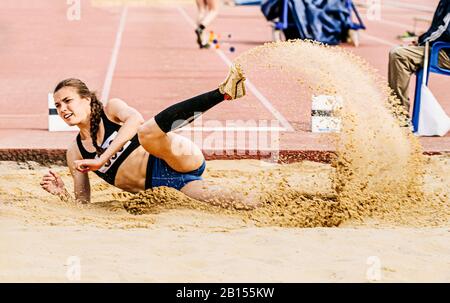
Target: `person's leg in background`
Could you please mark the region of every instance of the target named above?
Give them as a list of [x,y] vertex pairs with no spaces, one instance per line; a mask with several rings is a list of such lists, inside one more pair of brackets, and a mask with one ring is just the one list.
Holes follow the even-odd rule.
[[198,16],[197,23],[198,27],[196,28],[195,32],[197,36],[197,42],[200,48],[205,48],[209,47],[209,45],[202,36],[205,30],[212,22],[218,15],[219,5],[218,0],[196,0],[197,5],[198,9]]
[[203,48],[207,46],[203,43],[203,32],[205,28],[205,27],[202,23],[203,20],[207,12],[207,9],[206,0],[196,0],[197,10],[198,8],[197,23],[197,27],[195,31],[197,38],[197,44],[198,44],[200,48]]
[[197,10],[198,10],[197,19],[197,25],[198,27],[201,23],[206,14],[206,4],[205,0],[196,0]]
[[450,69],[450,58],[449,53],[445,52],[450,50],[448,50],[448,49],[446,50],[441,50],[439,54],[439,58],[438,62],[439,66],[446,69]]
[[219,4],[218,0],[206,0],[207,10],[207,12],[205,16],[202,21],[202,24],[206,27],[208,27],[217,16],[219,11]]
[[[409,86],[411,75],[423,66],[425,48],[422,46],[408,46],[404,47],[398,46],[391,49],[389,56],[388,79],[389,86],[400,100],[405,110],[409,113],[411,106],[409,98]],[[450,69],[450,59],[448,55],[444,50],[439,53],[439,65],[444,68]]]
[[410,110],[409,89],[410,78],[412,74],[418,70],[423,65],[424,59],[424,46],[407,46],[405,47],[399,46],[392,49],[389,54],[388,81],[390,87],[394,92],[396,96],[400,99],[402,105],[408,114]]

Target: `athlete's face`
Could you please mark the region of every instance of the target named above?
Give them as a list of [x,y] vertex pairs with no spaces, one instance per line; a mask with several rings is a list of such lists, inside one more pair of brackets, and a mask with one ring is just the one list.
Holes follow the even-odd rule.
[[81,98],[78,94],[75,88],[67,86],[57,91],[54,95],[55,106],[57,110],[58,114],[67,124],[71,126],[80,124],[80,123],[88,121],[90,113],[90,98]]

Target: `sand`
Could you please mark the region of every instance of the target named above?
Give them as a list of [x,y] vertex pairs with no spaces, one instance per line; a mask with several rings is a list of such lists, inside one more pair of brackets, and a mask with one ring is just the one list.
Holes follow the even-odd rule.
[[[130,214],[125,208],[131,197],[124,198],[119,191],[92,175],[93,203],[86,207],[68,206],[39,188],[39,177],[49,168],[33,162],[26,163],[0,162],[0,281],[55,282],[264,282],[387,282],[396,281],[439,282],[450,282],[450,220],[444,209],[431,214],[417,207],[416,212],[393,210],[392,215],[370,217],[342,222],[338,227],[320,227],[310,228],[290,227],[284,220],[261,222],[270,206],[254,211],[232,211],[219,208],[181,199],[179,205],[162,196],[169,192],[176,197],[179,193],[171,190],[161,191],[159,200],[167,203],[141,209],[145,213],[138,215]],[[210,180],[231,186],[245,180],[259,184],[258,178],[246,178],[251,175],[263,175],[270,182],[272,176],[281,177],[296,189],[297,196],[320,197],[330,193],[331,183],[329,178],[334,169],[331,165],[306,161],[287,165],[266,166],[255,160],[228,161],[209,161],[206,175]],[[425,193],[430,197],[449,204],[450,156],[426,157]],[[67,167],[52,166],[60,174],[68,187],[70,183]],[[74,275],[72,270],[79,261],[80,275]],[[394,220],[394,216],[403,220]]]
[[[85,206],[64,203],[40,189],[39,180],[48,168],[35,163],[0,162],[0,196],[1,248],[0,281],[135,281],[164,282],[313,282],[320,281],[371,282],[408,281],[413,282],[450,281],[450,155],[424,157],[417,139],[403,124],[402,111],[386,84],[365,61],[342,49],[325,47],[316,43],[289,41],[255,47],[236,58],[253,82],[264,88],[260,81],[275,79],[287,84],[281,93],[283,98],[305,102],[310,96],[324,94],[342,97],[344,106],[335,113],[342,119],[342,130],[331,137],[336,142],[336,156],[330,164],[305,161],[288,165],[263,163],[258,161],[209,161],[205,177],[209,182],[241,191],[261,203],[261,207],[251,211],[223,208],[193,200],[174,190],[164,187],[131,195],[111,187],[93,175],[92,181],[93,203]],[[67,167],[53,167],[63,178],[70,192],[71,182]]]
[[[305,218],[301,218],[299,222],[312,221],[305,226],[335,226],[346,220],[387,213],[392,214],[393,209],[410,209],[431,201],[424,197],[422,191],[424,168],[424,160],[419,142],[404,125],[406,121],[403,108],[388,88],[387,84],[365,60],[342,48],[326,46],[318,43],[298,40],[292,40],[285,42],[269,43],[253,48],[239,56],[235,61],[243,66],[248,76],[261,87],[270,86],[262,84],[267,76],[287,84],[281,93],[286,100],[296,100],[303,108],[309,106],[312,95],[325,95],[342,100],[342,104],[332,114],[342,121],[341,131],[330,138],[335,141],[337,156],[332,163],[336,169],[331,177],[332,181],[332,197],[319,197],[315,203],[307,208],[314,211]],[[428,208],[436,208],[433,201]],[[317,213],[319,217],[310,218]],[[307,210],[300,210],[303,215]]]

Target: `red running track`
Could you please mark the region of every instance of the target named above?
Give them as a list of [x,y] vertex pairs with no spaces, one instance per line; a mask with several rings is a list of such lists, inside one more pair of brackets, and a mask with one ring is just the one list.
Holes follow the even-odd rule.
[[[246,50],[272,40],[270,23],[266,22],[257,6],[239,7],[222,6],[220,13],[212,27],[215,32],[233,36],[226,41],[237,49],[233,53],[224,48],[220,50],[198,50],[193,31],[196,9],[192,1],[147,1],[147,6],[100,6],[101,1],[82,1],[80,21],[69,21],[67,17],[68,6],[65,1],[46,0],[37,2],[3,0],[0,9],[0,37],[2,41],[0,49],[0,154],[15,150],[64,150],[75,136],[73,132],[47,132],[47,95],[59,80],[69,77],[77,77],[82,79],[101,96],[122,98],[141,112],[148,119],[168,105],[216,87],[227,73],[227,62]],[[307,101],[301,106],[276,95],[278,89],[275,83],[273,87],[255,87],[243,101],[224,103],[204,115],[202,121],[216,131],[226,126],[227,120],[274,120],[280,123],[274,126],[289,130],[281,133],[280,150],[302,153],[306,151],[333,151],[333,145],[325,134],[316,134],[309,131],[310,105]],[[365,59],[379,71],[380,75],[386,77],[389,48],[400,43],[395,37],[407,30],[412,30],[414,17],[425,17],[430,18],[438,1],[386,1],[382,7],[380,20],[367,20],[365,7],[358,8],[368,29],[361,33],[361,45],[357,48],[347,45],[342,45]],[[450,99],[447,91],[450,79],[434,75],[430,81],[432,91],[450,115]],[[441,152],[450,151],[450,134],[442,138],[419,138],[427,152]],[[212,141],[222,139],[226,142],[225,146],[212,146],[218,149],[236,149],[236,140],[226,141],[221,132],[203,131],[191,131],[184,134]],[[254,147],[253,138],[246,138],[246,149]],[[419,23],[416,30],[426,30],[427,24]],[[258,91],[267,96],[267,100],[258,96]],[[411,93],[415,86],[412,78]]]

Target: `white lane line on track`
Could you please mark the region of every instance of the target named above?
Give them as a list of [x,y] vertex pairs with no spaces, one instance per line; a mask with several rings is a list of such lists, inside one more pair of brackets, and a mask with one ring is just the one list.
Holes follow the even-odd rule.
[[[414,26],[414,20],[415,19],[411,18],[409,23],[401,23],[393,21],[387,19],[383,19],[383,13],[381,13],[380,19],[375,19],[377,18],[372,19],[368,19],[367,15],[363,20],[365,22],[369,21],[372,22],[377,22],[393,26],[407,30],[412,30]],[[416,24],[416,30],[418,29],[422,29],[425,31],[427,28],[423,26],[419,25]],[[419,16],[416,17],[426,17],[423,15]],[[360,15],[362,16],[365,14],[363,13]]]
[[105,105],[108,101],[109,95],[111,87],[113,75],[115,70],[116,65],[122,39],[122,35],[125,27],[126,19],[128,11],[128,6],[125,5],[122,10],[118,29],[116,35],[116,37],[113,49],[108,68],[105,78],[102,92],[100,101],[101,100]]
[[393,21],[391,21],[384,19],[380,19],[378,20],[370,20],[373,21],[378,22],[389,25],[393,26],[407,30],[412,30],[413,24],[398,23]]
[[391,47],[395,46],[399,45],[394,43],[393,43],[387,40],[370,35],[366,33],[361,33],[361,36],[366,38],[377,42]]
[[[246,85],[249,89],[256,97],[267,110],[272,113],[272,114],[281,124],[283,126],[285,131],[293,132],[295,130],[292,126],[287,120],[279,111],[275,109],[270,101],[252,84],[250,80],[246,79]],[[191,26],[192,28],[196,29],[196,24],[183,8],[179,6],[175,6],[180,13]],[[232,63],[230,59],[219,49],[213,49],[216,53],[225,63],[229,67]]]
[[413,10],[428,12],[434,13],[435,9],[435,8],[428,6],[421,5],[408,3],[397,1],[388,1],[384,0],[382,3],[382,4],[393,7],[403,8]]
[[[394,7],[407,9],[412,10],[434,13],[435,9],[435,8],[428,6],[421,5],[408,3],[397,1],[388,1],[385,0],[381,1],[381,6]],[[367,0],[363,1],[354,1],[355,5],[360,6],[367,7],[368,5]]]
[[17,118],[21,118],[44,117],[44,116],[47,117],[47,115],[45,114],[0,114],[0,119],[6,119],[13,118],[11,119]]

